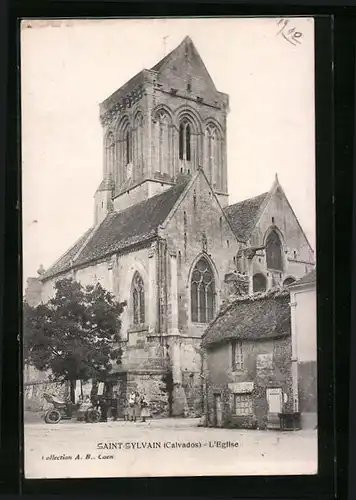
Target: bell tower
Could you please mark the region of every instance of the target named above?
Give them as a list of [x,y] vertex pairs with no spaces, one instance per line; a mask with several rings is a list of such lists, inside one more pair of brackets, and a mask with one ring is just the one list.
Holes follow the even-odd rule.
[[149,70],[144,69],[102,103],[100,107],[100,118],[103,131],[103,180],[95,195],[96,222],[100,222],[110,210],[119,211],[159,193],[175,184],[181,175],[193,174],[198,168],[203,168],[208,179],[223,206],[228,205],[228,194],[226,152],[226,122],[228,111],[228,96],[218,91],[191,39],[187,36],[180,45]]

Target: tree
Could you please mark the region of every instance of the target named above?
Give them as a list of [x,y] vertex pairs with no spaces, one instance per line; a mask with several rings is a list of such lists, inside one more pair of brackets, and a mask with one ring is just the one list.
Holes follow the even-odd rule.
[[24,361],[41,371],[50,371],[54,380],[63,382],[69,380],[71,388],[71,400],[74,401],[74,392],[76,380],[88,381],[93,378],[103,382],[112,370],[114,361],[121,363],[122,350],[118,348],[116,343],[120,331],[121,323],[120,318],[126,303],[116,301],[114,296],[100,285],[84,287],[79,283],[71,279],[62,279],[55,284],[55,296],[45,304],[40,304],[36,308],[24,303]]

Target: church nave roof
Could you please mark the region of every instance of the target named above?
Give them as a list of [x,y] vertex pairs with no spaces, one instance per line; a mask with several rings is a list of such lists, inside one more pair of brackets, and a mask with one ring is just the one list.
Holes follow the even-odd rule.
[[226,207],[224,211],[238,240],[245,242],[249,239],[256,224],[260,210],[269,193],[267,192],[252,198],[250,198]]
[[131,246],[152,239],[157,233],[157,229],[165,220],[189,181],[185,180],[161,193],[134,205],[120,212],[111,212],[97,228],[91,228],[50,268],[40,277],[43,281],[56,275],[64,273],[71,269],[102,258],[108,255],[113,254]]

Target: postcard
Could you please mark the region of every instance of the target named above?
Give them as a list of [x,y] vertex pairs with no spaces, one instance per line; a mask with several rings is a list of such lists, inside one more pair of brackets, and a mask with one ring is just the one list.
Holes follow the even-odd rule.
[[105,19],[21,20],[21,131],[23,239],[23,387],[25,479],[112,477],[311,475],[318,472],[315,195],[314,26],[313,18],[257,18]]

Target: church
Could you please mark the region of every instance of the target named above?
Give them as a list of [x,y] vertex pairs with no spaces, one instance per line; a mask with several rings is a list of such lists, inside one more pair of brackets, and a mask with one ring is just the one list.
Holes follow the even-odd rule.
[[112,384],[123,400],[131,389],[145,390],[153,415],[200,415],[202,411],[201,337],[229,294],[243,291],[249,294],[292,283],[314,269],[314,253],[276,176],[263,194],[229,206],[226,139],[229,97],[217,89],[191,39],[187,36],[182,43],[152,68],[142,70],[99,105],[103,136],[103,175],[94,197],[94,224],[61,258],[32,282],[40,301],[46,302],[53,293],[55,280],[71,277],[85,285],[99,283],[127,304],[123,314],[119,343],[123,350],[122,364],[116,366]]

